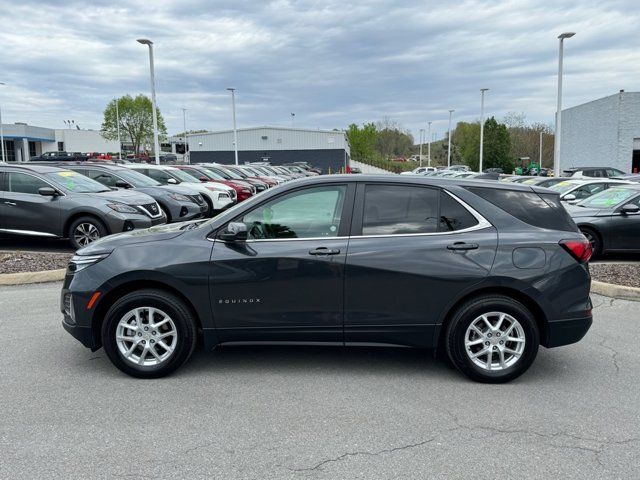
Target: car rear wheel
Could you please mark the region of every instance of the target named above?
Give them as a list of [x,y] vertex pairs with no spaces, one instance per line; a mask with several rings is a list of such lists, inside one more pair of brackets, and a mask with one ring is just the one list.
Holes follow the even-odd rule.
[[81,217],[72,222],[70,226],[69,225],[68,237],[72,245],[75,249],[79,249],[92,243],[107,235],[106,227],[97,219],[93,217],[85,216],[86,217]]
[[140,290],[128,294],[116,301],[106,314],[102,329],[102,339],[105,350],[112,363],[123,372],[138,378],[157,378],[165,376],[177,369],[189,359],[195,347],[197,335],[195,318],[186,304],[176,296],[159,290]]
[[602,253],[602,243],[599,235],[595,230],[585,227],[581,227],[580,230],[581,232],[589,241],[592,247],[592,258],[597,256]]
[[531,365],[536,357],[539,345],[539,332],[535,319],[529,310],[519,302],[507,296],[501,295],[485,295],[471,300],[460,306],[454,314],[446,329],[446,349],[449,357],[458,370],[473,380],[488,383],[501,383],[510,381],[524,373]]

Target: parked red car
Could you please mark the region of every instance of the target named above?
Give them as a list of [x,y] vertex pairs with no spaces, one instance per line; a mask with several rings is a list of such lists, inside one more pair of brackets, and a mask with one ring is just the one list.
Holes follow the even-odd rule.
[[181,170],[202,182],[213,182],[225,184],[235,189],[237,194],[237,201],[241,202],[253,196],[256,192],[255,187],[243,181],[237,180],[227,180],[214,174],[203,167],[195,165],[175,165],[174,167]]

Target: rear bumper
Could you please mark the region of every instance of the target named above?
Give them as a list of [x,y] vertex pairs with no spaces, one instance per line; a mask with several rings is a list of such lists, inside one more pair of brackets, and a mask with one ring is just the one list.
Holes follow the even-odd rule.
[[545,347],[549,348],[572,344],[577,342],[583,338],[591,326],[593,319],[592,315],[588,315],[580,318],[549,321],[547,325],[546,339],[542,343]]

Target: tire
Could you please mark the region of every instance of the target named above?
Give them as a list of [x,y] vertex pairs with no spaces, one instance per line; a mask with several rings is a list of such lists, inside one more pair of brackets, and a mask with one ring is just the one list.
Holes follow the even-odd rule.
[[[485,383],[502,383],[510,381],[523,374],[531,365],[536,357],[539,345],[539,330],[532,313],[521,303],[505,295],[494,294],[480,296],[465,302],[456,310],[446,328],[445,339],[447,353],[454,366],[462,373],[472,380]],[[483,314],[494,327],[491,331],[482,318]],[[489,352],[472,359],[472,355],[477,355],[481,351]],[[472,324],[479,325],[480,333],[473,329]],[[495,329],[501,317],[503,319],[499,329]],[[513,324],[510,334],[504,335]],[[470,346],[465,345],[467,340],[471,342]],[[518,338],[518,342],[507,339]],[[501,359],[505,362],[500,365]]]
[[580,227],[581,233],[588,239],[592,246],[592,259],[602,254],[602,241],[600,236],[598,232],[592,228],[586,227]]
[[[191,356],[195,348],[197,338],[196,321],[190,309],[181,299],[165,291],[148,289],[131,292],[116,301],[107,312],[102,327],[102,342],[108,357],[116,367],[128,375],[139,378],[159,378],[170,374],[186,362]],[[153,309],[153,322],[148,314]],[[157,323],[154,328],[151,323]]]
[[215,213],[212,200],[205,194],[202,194],[202,197],[208,207],[208,210],[206,214],[206,218],[213,218],[215,215]]
[[78,218],[71,223],[68,230],[67,235],[73,247],[77,250],[107,235],[107,230],[103,223],[95,217],[89,216],[84,216]]

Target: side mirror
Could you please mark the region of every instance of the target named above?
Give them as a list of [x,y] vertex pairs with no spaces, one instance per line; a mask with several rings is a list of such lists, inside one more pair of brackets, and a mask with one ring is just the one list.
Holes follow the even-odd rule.
[[247,227],[244,223],[238,222],[230,222],[227,226],[218,236],[221,240],[228,241],[243,241],[247,240],[248,236],[248,231]]
[[43,187],[39,188],[38,193],[43,196],[45,196],[54,197],[58,195],[58,193],[54,188],[50,187]]
[[169,178],[167,181],[168,184],[174,185],[178,184],[178,181],[174,178]]
[[577,197],[573,194],[567,194],[561,199],[568,202],[572,202],[577,200]]
[[207,177],[203,176],[198,178],[200,179],[199,180],[202,182],[207,182],[210,180]]
[[115,185],[116,187],[121,188],[128,189],[132,187],[128,182],[122,180],[118,180]]
[[640,207],[636,205],[632,204],[626,204],[622,206],[621,211],[622,214],[632,214],[640,212]]

